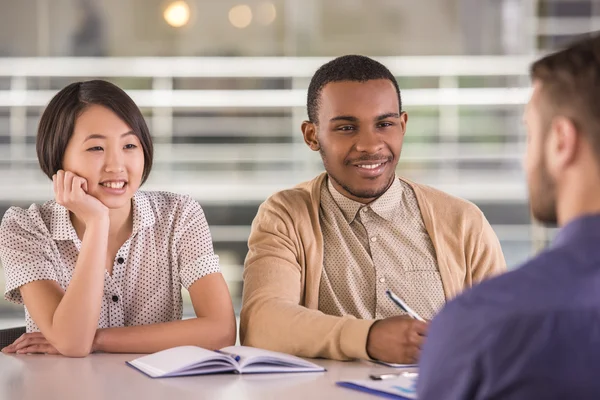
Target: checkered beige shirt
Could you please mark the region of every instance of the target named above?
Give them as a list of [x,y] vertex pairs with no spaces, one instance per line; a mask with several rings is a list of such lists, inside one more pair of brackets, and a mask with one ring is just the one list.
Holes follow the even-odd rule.
[[409,185],[397,179],[381,197],[367,205],[353,201],[340,194],[327,178],[327,184],[323,185],[321,193],[320,221],[324,242],[324,265],[319,292],[319,310],[327,314],[336,316],[351,315],[363,319],[381,319],[404,313],[385,295],[386,289],[390,289],[403,299],[410,307],[425,319],[431,319],[446,302],[434,248],[424,224],[414,192]]

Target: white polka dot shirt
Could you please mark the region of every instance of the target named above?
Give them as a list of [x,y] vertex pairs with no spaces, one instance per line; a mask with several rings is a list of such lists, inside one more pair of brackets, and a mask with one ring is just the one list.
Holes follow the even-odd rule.
[[433,244],[426,230],[414,192],[408,184],[397,178],[383,195],[368,205],[361,204],[345,197],[336,190],[328,178],[321,191],[320,221],[324,242],[324,266],[320,284],[319,309],[326,314],[339,316],[350,315],[363,319],[379,319],[405,314],[385,294],[386,289],[392,290],[423,318],[431,319],[446,302]]
[[[220,272],[218,256],[214,254],[211,236],[203,211],[199,204],[190,197],[162,192],[148,192],[138,191],[133,198],[133,228],[131,236],[118,251],[115,257],[112,276],[105,271],[103,296],[98,328],[118,327],[159,323],[182,319],[181,285],[187,289],[197,280],[208,274]],[[38,280],[54,280],[66,291],[72,277],[81,245],[70,219],[69,210],[53,201],[49,201],[40,206],[35,203],[27,209],[12,207],[5,214],[0,227],[0,259],[4,268],[6,280],[5,299],[22,305],[22,299],[19,288],[27,283]],[[27,332],[40,331],[26,310]]]

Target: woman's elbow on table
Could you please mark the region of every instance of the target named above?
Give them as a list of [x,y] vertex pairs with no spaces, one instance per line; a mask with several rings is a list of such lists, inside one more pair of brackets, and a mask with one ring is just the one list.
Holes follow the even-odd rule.
[[76,358],[82,358],[87,356],[93,352],[93,342],[85,340],[77,339],[76,340],[65,338],[67,339],[60,340],[52,344],[60,354],[67,357]]
[[237,337],[236,324],[235,318],[232,314],[231,318],[212,318],[202,321],[199,318],[198,322],[202,324],[209,324],[204,327],[206,333],[198,337],[198,342],[196,345],[207,348],[218,349],[234,345]]
[[230,321],[220,321],[216,324],[217,328],[215,330],[215,339],[217,348],[221,348],[235,345],[237,335],[235,317]]

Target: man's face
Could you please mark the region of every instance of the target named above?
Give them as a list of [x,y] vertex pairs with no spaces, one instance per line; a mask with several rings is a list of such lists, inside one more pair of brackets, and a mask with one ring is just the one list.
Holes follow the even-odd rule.
[[368,203],[380,196],[389,188],[395,176],[395,170],[400,156],[407,120],[407,113],[400,114],[398,96],[394,86],[389,80],[379,79],[362,82],[346,81],[328,83],[321,91],[318,113],[318,124],[306,122],[303,126],[305,140],[312,149],[320,152],[326,170],[335,188],[347,197],[362,203]]
[[542,112],[542,103],[541,82],[535,82],[533,93],[525,111],[524,118],[527,130],[527,149],[524,163],[527,180],[532,213],[535,219],[543,223],[550,224],[557,224],[557,219],[556,184],[548,169],[546,153],[547,142],[550,126],[549,115]]

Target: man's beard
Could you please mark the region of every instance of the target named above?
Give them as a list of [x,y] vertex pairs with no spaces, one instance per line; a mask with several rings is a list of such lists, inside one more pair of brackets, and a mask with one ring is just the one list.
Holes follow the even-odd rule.
[[[352,187],[348,184],[338,178],[337,174],[332,173],[328,167],[328,163],[326,154],[322,146],[319,150],[323,163],[328,175],[331,179],[337,183],[348,193],[354,197],[360,199],[374,199],[379,197],[385,193],[389,188],[392,184],[395,177],[395,173],[392,174],[388,182],[384,185],[378,188],[372,189],[363,189]],[[391,158],[388,162],[392,162]]]
[[537,169],[535,170],[534,177],[529,184],[529,188],[531,211],[534,218],[543,224],[552,225],[557,225],[557,216],[556,187],[555,183],[550,175],[546,166],[546,160],[544,155],[540,161]]
[[396,175],[392,175],[390,181],[386,185],[374,190],[363,190],[352,188],[344,183],[339,181],[336,177],[328,173],[329,176],[336,182],[345,190],[354,197],[364,199],[374,199],[378,198],[382,195],[388,190],[392,183],[395,176]]

